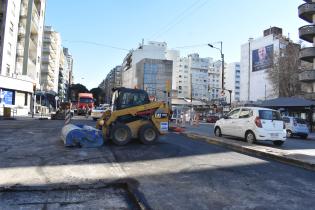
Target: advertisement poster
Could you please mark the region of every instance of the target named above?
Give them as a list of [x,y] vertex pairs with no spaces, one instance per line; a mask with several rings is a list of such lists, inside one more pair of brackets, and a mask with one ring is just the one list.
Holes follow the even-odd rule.
[[12,105],[13,99],[12,101],[13,97],[13,93],[12,91],[8,91],[4,90],[2,91],[4,104],[8,105]]
[[252,70],[253,72],[262,70],[267,69],[272,67],[273,63],[273,45],[268,45],[252,51]]

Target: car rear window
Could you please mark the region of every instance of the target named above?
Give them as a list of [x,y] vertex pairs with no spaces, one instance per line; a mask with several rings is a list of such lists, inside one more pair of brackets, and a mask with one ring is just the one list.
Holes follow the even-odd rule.
[[296,123],[301,124],[306,124],[306,121],[304,120],[299,118],[295,118]]
[[270,110],[259,110],[259,117],[260,119],[269,120],[281,120],[281,117],[279,112]]

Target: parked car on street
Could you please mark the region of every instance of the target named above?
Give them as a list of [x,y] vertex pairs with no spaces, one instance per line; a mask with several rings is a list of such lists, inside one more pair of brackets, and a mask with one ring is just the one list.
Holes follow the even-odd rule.
[[274,145],[280,146],[285,142],[286,138],[286,132],[284,123],[278,111],[270,109],[257,107],[241,107],[232,110],[226,115],[215,123],[214,130],[215,135],[218,136],[226,135],[231,136],[243,138],[249,143],[252,143],[256,141],[272,141]]
[[209,116],[206,118],[206,122],[211,123],[216,123],[216,121],[220,119],[219,118],[218,116],[210,115],[212,116]]
[[287,137],[289,137],[298,136],[306,140],[309,134],[309,129],[308,129],[306,121],[302,119],[293,117],[287,117],[287,116],[282,118],[285,124],[285,126]]
[[96,107],[92,109],[91,114],[92,119],[95,121],[100,118],[101,118],[101,117],[105,111],[108,107],[106,106],[98,106],[100,107]]

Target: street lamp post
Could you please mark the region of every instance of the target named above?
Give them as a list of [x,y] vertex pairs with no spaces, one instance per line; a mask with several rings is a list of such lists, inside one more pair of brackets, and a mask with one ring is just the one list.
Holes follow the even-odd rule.
[[223,43],[224,42],[220,41],[220,48],[215,47],[211,44],[208,44],[209,47],[219,50],[221,55],[221,59],[222,65],[221,63],[222,71],[222,90],[224,90],[224,55],[222,51],[222,47]]

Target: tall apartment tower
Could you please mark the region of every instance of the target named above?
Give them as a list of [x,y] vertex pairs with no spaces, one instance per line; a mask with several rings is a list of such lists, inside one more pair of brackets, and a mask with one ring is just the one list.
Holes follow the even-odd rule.
[[41,69],[41,86],[44,91],[53,91],[54,93],[58,93],[58,83],[59,71],[60,55],[62,51],[61,46],[61,41],[60,34],[54,30],[51,26],[45,26],[44,30],[43,43],[42,59],[41,60],[42,64]]
[[[232,99],[231,97],[231,102],[240,101],[240,85],[241,81],[240,74],[241,69],[240,68],[240,64],[239,62],[236,62],[228,64],[227,68],[225,72],[225,89],[230,90],[232,90],[231,95]],[[228,92],[226,92],[225,95],[227,98],[227,102],[229,102],[230,101]]]
[[301,4],[298,8],[299,17],[304,20],[311,24],[306,25],[299,28],[299,34],[300,38],[308,42],[313,44],[313,47],[308,47],[301,49],[300,54],[300,59],[313,64],[313,68],[307,70],[300,73],[299,78],[302,83],[302,87],[303,96],[309,99],[315,100],[315,24],[315,0],[303,0],[307,3]]
[[75,82],[72,81],[74,80],[73,75],[73,66],[74,60],[71,54],[70,53],[68,48],[63,48],[63,52],[65,56],[67,64],[69,75],[69,80],[68,84],[71,85]]
[[27,114],[30,110],[31,95],[35,87],[39,88],[41,52],[43,29],[46,0],[2,0],[0,10],[0,96],[1,102],[8,106],[18,107],[18,115]]

